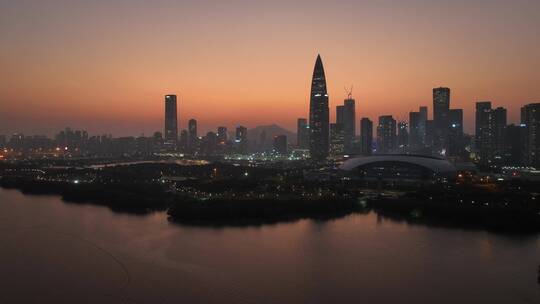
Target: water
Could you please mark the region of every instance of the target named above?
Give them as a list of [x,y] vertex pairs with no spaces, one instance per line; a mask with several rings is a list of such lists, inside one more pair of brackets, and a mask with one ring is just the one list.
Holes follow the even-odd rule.
[[104,207],[65,203],[55,196],[25,196],[16,190],[0,190],[0,303],[352,303],[540,303],[540,286],[537,282],[537,272],[540,261],[540,236],[519,237],[499,235],[486,232],[412,225],[383,219],[374,214],[351,216],[331,221],[303,220],[291,223],[242,228],[209,228],[182,226],[167,222],[164,212],[143,216],[115,213]]

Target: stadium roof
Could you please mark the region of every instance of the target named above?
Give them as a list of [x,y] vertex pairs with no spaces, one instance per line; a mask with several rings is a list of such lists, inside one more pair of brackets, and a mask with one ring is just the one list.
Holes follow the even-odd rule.
[[405,155],[402,154],[398,155],[379,155],[359,157],[353,158],[346,161],[339,168],[346,171],[351,171],[359,167],[373,163],[384,162],[398,162],[412,164],[424,167],[438,173],[444,173],[455,172],[456,170],[455,166],[447,160],[428,156],[410,155]]

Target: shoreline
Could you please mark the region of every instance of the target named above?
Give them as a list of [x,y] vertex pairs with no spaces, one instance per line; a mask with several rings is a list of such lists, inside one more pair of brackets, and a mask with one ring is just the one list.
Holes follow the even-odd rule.
[[[158,211],[167,212],[169,222],[184,225],[207,227],[256,226],[308,219],[317,220],[331,220],[359,213],[366,213],[372,211],[381,216],[395,220],[415,224],[453,228],[476,229],[505,233],[519,233],[528,234],[540,232],[540,204],[529,200],[505,204],[503,199],[488,206],[478,203],[474,204],[456,203],[454,197],[430,199],[415,196],[391,198],[383,197],[371,197],[339,198],[323,197],[315,199],[308,199],[291,197],[284,199],[216,199],[200,200],[168,192],[165,186],[158,184],[128,183],[106,184],[75,184],[64,182],[50,182],[21,179],[4,179],[0,180],[0,187],[7,189],[15,189],[24,194],[37,195],[59,195],[66,203],[99,205],[107,207],[115,212],[125,212],[135,214],[146,214]],[[517,194],[516,198],[525,199]]]

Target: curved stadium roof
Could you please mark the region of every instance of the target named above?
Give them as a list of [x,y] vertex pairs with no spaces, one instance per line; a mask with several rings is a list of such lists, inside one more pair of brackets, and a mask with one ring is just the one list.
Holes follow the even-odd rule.
[[368,156],[352,158],[344,162],[339,168],[346,171],[351,171],[359,167],[369,164],[380,162],[399,162],[417,165],[427,168],[437,173],[444,173],[455,172],[456,170],[455,166],[447,160],[428,156],[406,155],[376,155],[372,156]]

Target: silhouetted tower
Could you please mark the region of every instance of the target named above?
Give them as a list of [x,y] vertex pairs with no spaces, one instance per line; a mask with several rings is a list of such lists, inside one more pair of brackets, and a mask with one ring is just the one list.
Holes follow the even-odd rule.
[[167,144],[172,145],[176,145],[178,138],[178,134],[177,111],[177,95],[166,95],[165,98],[165,140]]
[[310,146],[310,154],[312,159],[320,161],[324,160],[328,157],[329,149],[329,115],[328,98],[325,75],[321,57],[318,54],[313,73],[310,100],[309,136]]

